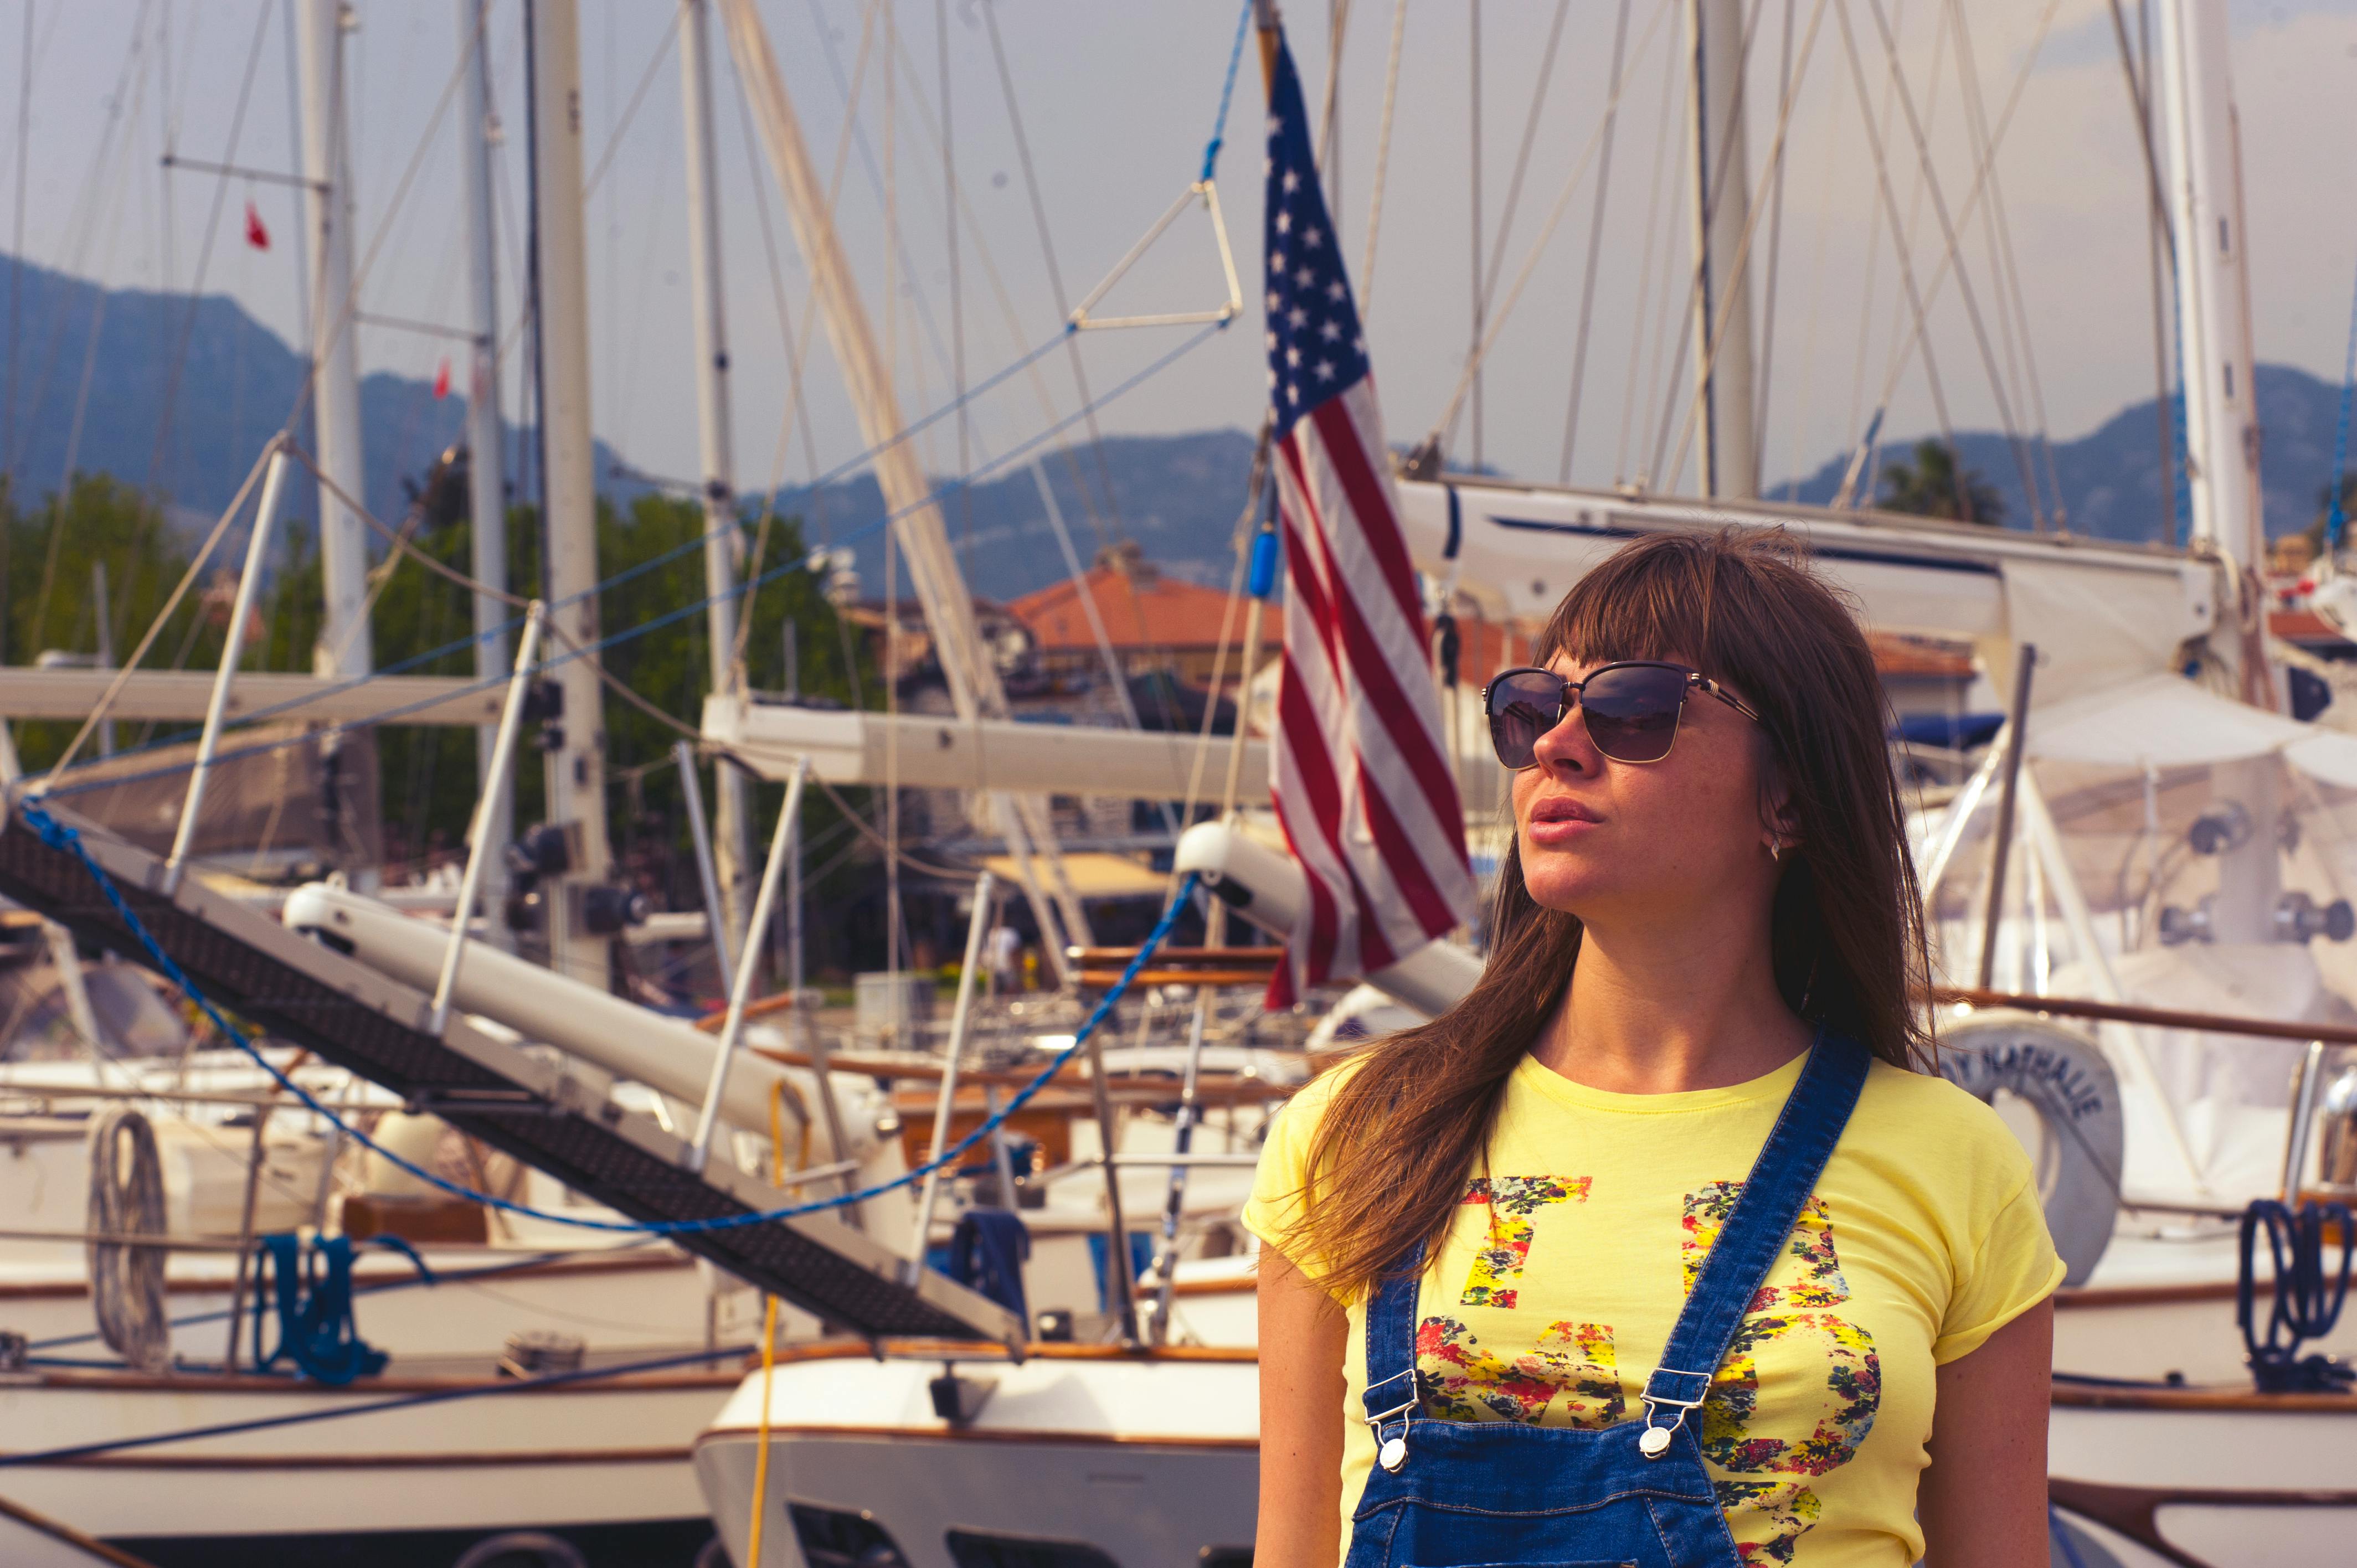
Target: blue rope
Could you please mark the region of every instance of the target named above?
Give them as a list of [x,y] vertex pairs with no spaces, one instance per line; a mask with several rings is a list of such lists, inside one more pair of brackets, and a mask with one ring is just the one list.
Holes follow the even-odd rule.
[[72,1445],[28,1453],[0,1455],[0,1468],[52,1465],[112,1452],[283,1428],[346,1417],[495,1396],[721,1360],[748,1354],[756,1347],[742,1345],[659,1358],[619,1366],[588,1369],[527,1379],[502,1379],[460,1389],[410,1395],[139,1436]]
[[2327,563],[2337,560],[2344,529],[2343,489],[2346,481],[2348,440],[2351,424],[2352,392],[2357,392],[2357,294],[2352,295],[2351,330],[2344,367],[2344,379],[2339,408],[2332,478],[2329,496],[2325,543]]
[[228,1038],[286,1091],[344,1134],[410,1175],[451,1196],[511,1214],[581,1229],[662,1236],[707,1233],[831,1211],[911,1185],[935,1171],[947,1168],[1028,1103],[1084,1046],[1168,934],[1191,897],[1198,877],[1191,872],[1116,983],[1105,993],[1072,1040],[1029,1082],[938,1157],[890,1179],[851,1192],[776,1208],[701,1220],[645,1221],[597,1219],[542,1209],[467,1187],[422,1166],[352,1126],[272,1063],[167,954],[125,901],[115,880],[91,855],[76,830],[61,822],[34,801],[23,804],[23,816],[49,847],[72,854],[92,877],[113,909],[160,971]]
[[1206,147],[1200,178],[1205,184],[1212,181],[1224,138],[1224,128],[1228,119],[1244,43],[1255,0],[1243,0],[1226,70],[1212,132]]

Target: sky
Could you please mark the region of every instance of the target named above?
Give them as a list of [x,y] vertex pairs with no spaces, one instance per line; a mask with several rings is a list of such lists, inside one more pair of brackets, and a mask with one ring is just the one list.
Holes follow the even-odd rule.
[[[1746,75],[1767,479],[1803,473],[1855,443],[1890,385],[1885,434],[2013,424],[2069,439],[2154,390],[2154,322],[2143,157],[2104,0],[1744,0],[1753,33]],[[1364,313],[1390,438],[1416,442],[1458,402],[1448,453],[1527,479],[1693,487],[1681,319],[1691,267],[1682,185],[1684,0],[1361,0],[1346,6],[1336,73],[1329,0],[1296,0],[1287,28],[1313,106],[1333,75],[1336,118],[1328,190]],[[1200,175],[1237,27],[1228,0],[761,0],[759,10],[822,179],[839,177],[836,220],[909,420],[945,406],[1037,350]],[[118,287],[227,293],[290,341],[302,335],[295,192],[282,182],[165,167],[163,156],[282,174],[295,165],[289,0],[0,0],[0,249]],[[633,466],[663,479],[698,472],[675,8],[662,0],[579,0],[595,425]],[[2356,0],[2233,4],[2232,67],[2241,120],[2258,357],[2341,379],[2357,265]],[[1006,376],[920,438],[932,473],[996,473],[1036,441],[1254,425],[1265,395],[1260,342],[1261,87],[1248,47],[1224,125],[1215,183],[1244,304],[1232,328],[1137,327],[1087,332]],[[467,327],[456,95],[464,0],[359,0],[348,42],[362,312],[382,320]],[[856,464],[862,440],[716,21],[712,32],[737,485],[753,490]],[[1911,332],[1871,149],[1878,141],[1919,281],[1936,268],[1944,242],[1909,128],[1910,109],[1952,215],[1973,185],[1978,122],[1997,129],[1996,192],[1961,227],[1962,273],[1928,306],[1929,357],[1893,358]],[[1104,296],[1098,316],[1203,311],[1228,296],[1218,242],[1198,199]],[[521,0],[494,0],[488,35],[498,101],[502,325],[515,322],[526,210]],[[449,338],[372,323],[359,328],[362,368],[433,379]],[[1458,394],[1483,292],[1494,336],[1474,390]],[[1387,146],[1383,131],[1394,20],[1402,27]],[[274,237],[267,252],[244,242],[248,201]],[[508,355],[504,398],[516,411],[522,354]]]

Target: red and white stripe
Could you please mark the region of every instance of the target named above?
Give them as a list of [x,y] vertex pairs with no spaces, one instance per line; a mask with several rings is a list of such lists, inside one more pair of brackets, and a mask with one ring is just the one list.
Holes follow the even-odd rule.
[[1290,850],[1305,873],[1308,897],[1267,996],[1271,1007],[1291,1005],[1309,986],[1377,972],[1471,918],[1475,897],[1457,789],[1448,760],[1415,570],[1399,524],[1396,497],[1371,378],[1363,378],[1304,415],[1276,445],[1278,500],[1286,554],[1285,648],[1279,686],[1273,795]]

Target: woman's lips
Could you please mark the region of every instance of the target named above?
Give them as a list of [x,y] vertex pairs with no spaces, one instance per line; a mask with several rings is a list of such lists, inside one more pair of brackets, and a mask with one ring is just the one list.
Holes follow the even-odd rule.
[[1527,833],[1533,844],[1544,847],[1559,847],[1569,843],[1601,825],[1601,815],[1574,800],[1565,797],[1551,797],[1538,801],[1532,810]]

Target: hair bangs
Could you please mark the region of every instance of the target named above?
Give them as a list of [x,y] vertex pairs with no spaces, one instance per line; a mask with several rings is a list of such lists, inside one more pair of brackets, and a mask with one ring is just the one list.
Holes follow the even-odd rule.
[[1725,595],[1720,580],[1731,564],[1720,542],[1707,538],[1677,546],[1618,551],[1581,578],[1562,601],[1536,643],[1535,660],[1543,665],[1561,655],[1586,666],[1624,660],[1683,661],[1745,691],[1756,691],[1740,638],[1730,636],[1727,618],[1716,613]]

